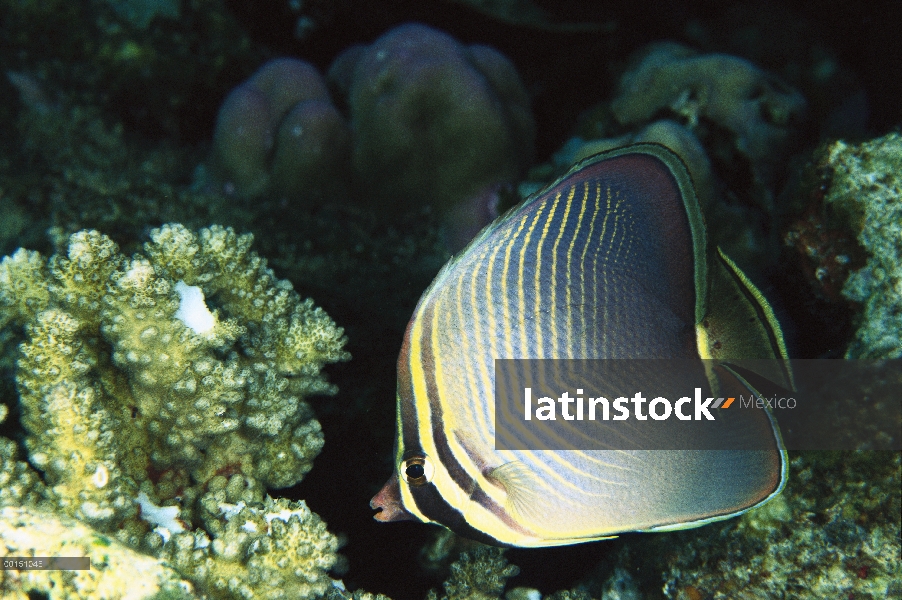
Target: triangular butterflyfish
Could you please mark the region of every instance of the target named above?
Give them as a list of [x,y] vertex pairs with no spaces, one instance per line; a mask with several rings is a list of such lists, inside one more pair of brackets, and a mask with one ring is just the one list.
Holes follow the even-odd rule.
[[[633,531],[662,531],[694,527],[735,516],[765,503],[780,492],[787,478],[787,459],[776,423],[768,410],[755,411],[750,431],[761,438],[756,450],[496,450],[494,435],[494,360],[500,358],[619,359],[642,358],[685,359],[772,359],[773,372],[762,374],[786,388],[793,385],[782,335],[774,313],[760,292],[728,257],[707,243],[704,220],[689,173],[677,155],[659,144],[638,144],[592,156],[491,224],[442,269],[420,300],[406,329],[398,362],[397,427],[393,476],[371,502],[380,522],[410,519],[441,524],[461,535],[493,544],[525,547],[562,545],[602,539]],[[753,392],[746,380],[725,367],[726,387]]]

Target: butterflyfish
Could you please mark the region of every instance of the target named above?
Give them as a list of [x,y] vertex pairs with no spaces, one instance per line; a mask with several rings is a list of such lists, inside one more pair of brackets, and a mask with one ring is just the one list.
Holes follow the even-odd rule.
[[[495,545],[530,547],[564,545],[608,538],[621,533],[663,531],[695,527],[741,514],[770,500],[782,490],[787,476],[787,458],[775,420],[767,410],[744,410],[749,416],[737,438],[750,433],[761,439],[756,450],[495,450],[494,360],[499,358],[616,359],[642,358],[697,359],[764,358],[777,365],[762,375],[784,387],[792,386],[782,334],[773,310],[753,283],[718,248],[709,248],[702,213],[687,169],[676,154],[661,145],[638,144],[592,156],[494,222],[445,265],[420,300],[406,329],[398,361],[397,432],[394,454],[395,473],[370,503],[378,521],[416,520],[440,524],[461,535]],[[746,380],[729,369],[719,369],[720,383],[731,390],[752,390]]]

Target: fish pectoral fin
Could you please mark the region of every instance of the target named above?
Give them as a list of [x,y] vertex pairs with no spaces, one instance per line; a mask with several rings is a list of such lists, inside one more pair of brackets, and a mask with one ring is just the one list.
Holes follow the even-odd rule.
[[512,461],[490,469],[485,473],[485,477],[492,483],[505,491],[507,498],[505,507],[509,513],[520,521],[526,521],[533,522],[539,508],[543,504],[542,499],[545,494],[540,481],[526,464],[521,461]]

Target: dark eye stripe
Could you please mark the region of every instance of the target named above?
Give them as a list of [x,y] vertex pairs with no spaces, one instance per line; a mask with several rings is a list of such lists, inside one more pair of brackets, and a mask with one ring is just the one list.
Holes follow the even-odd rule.
[[440,523],[457,534],[470,539],[494,546],[510,546],[500,542],[493,537],[472,527],[464,518],[462,514],[445,501],[434,484],[430,483],[424,486],[411,489],[417,508],[426,517],[433,522]]

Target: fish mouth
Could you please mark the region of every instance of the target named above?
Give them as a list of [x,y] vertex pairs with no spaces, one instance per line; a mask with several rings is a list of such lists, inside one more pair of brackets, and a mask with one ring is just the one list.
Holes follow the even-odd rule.
[[370,504],[371,508],[378,511],[374,516],[375,520],[382,522],[415,521],[419,520],[404,508],[401,493],[400,486],[397,474],[394,474],[378,493],[371,499]]

